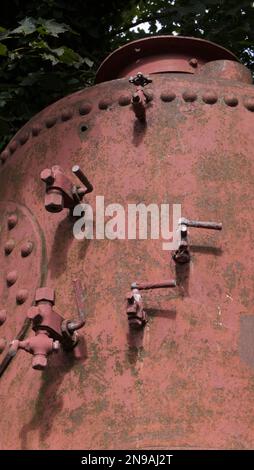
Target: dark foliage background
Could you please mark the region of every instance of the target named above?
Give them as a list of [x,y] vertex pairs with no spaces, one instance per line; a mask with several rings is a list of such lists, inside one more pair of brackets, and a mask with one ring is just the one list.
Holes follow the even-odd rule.
[[[246,64],[254,70],[254,2],[245,0],[207,0],[203,1],[187,0],[117,0],[113,1],[101,0],[26,0],[2,0],[0,22],[0,151],[20,127],[36,113],[49,104],[62,97],[92,84],[97,67],[109,52],[130,40],[156,34],[176,34],[200,37],[216,42],[230,49]],[[146,21],[146,33],[140,26]]]

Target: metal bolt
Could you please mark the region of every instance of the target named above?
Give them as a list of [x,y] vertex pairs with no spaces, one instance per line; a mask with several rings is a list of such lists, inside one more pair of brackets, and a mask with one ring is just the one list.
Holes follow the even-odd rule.
[[15,246],[15,243],[13,239],[8,239],[4,246],[4,248],[5,254],[8,255],[12,252]]
[[33,243],[29,241],[25,243],[21,246],[21,255],[22,257],[26,257],[30,255],[33,249]]
[[17,271],[12,271],[7,274],[6,279],[7,284],[9,287],[13,285],[17,280],[18,276]]
[[202,97],[203,101],[208,104],[213,104],[217,102],[218,98],[217,94],[216,93],[212,91],[207,91],[209,92],[204,93]]
[[65,109],[67,110],[63,110],[61,116],[62,121],[66,121],[72,118],[73,114],[73,111],[70,109]]
[[0,158],[3,164],[5,161],[6,161],[9,156],[9,152],[6,148],[1,154]]
[[246,100],[245,98],[244,105],[249,111],[254,111],[254,98],[247,98]]
[[47,128],[51,128],[52,127],[56,124],[57,120],[57,117],[53,116],[51,117],[50,117],[45,120],[45,124]]
[[196,68],[198,65],[198,60],[196,58],[192,58],[189,60],[189,64],[194,68]]
[[108,107],[112,104],[111,101],[112,100],[106,99],[102,100],[101,100],[98,105],[99,109],[104,110],[108,109]]
[[16,300],[17,304],[23,304],[27,299],[28,295],[28,291],[25,289],[21,289],[17,292],[16,296]]
[[9,148],[12,154],[13,153],[16,151],[16,150],[18,146],[18,142],[15,140],[11,142],[9,146]]
[[13,229],[16,225],[18,221],[18,218],[16,214],[13,214],[9,216],[7,220],[8,228],[9,230]]
[[42,129],[41,125],[39,124],[35,124],[32,128],[32,135],[34,136],[38,136]]
[[80,105],[79,109],[79,113],[80,115],[84,115],[89,114],[92,108],[92,105],[89,103],[84,103]]
[[197,99],[197,95],[196,92],[190,91],[186,91],[183,93],[183,97],[184,101],[189,102],[193,102]]
[[233,95],[228,95],[224,97],[224,102],[229,106],[234,107],[238,105],[238,99]]
[[131,96],[129,95],[122,95],[120,96],[118,101],[120,106],[125,106],[130,104],[131,102]]
[[173,101],[176,97],[176,94],[173,92],[163,92],[160,97],[163,102],[169,102]]
[[19,141],[21,145],[25,144],[29,138],[29,134],[30,133],[26,132],[19,137]]

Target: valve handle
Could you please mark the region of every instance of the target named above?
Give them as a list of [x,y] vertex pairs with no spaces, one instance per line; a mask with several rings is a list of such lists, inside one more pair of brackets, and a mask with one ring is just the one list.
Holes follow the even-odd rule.
[[135,282],[131,284],[131,289],[146,290],[162,288],[173,288],[177,285],[175,280],[167,280],[169,281],[164,281],[153,283],[139,283]]
[[209,221],[202,221],[192,220],[182,217],[184,218],[180,218],[178,223],[180,226],[184,226],[198,228],[210,229],[217,230],[222,230],[222,223],[218,223]]
[[80,168],[79,165],[74,165],[72,168],[72,170],[73,174],[77,177],[86,188],[86,194],[92,192],[93,190],[93,186],[86,176]]
[[132,75],[129,79],[129,83],[133,84],[137,86],[141,86],[143,87],[149,84],[150,83],[152,83],[152,79],[151,79],[147,76],[143,75],[143,73],[142,72],[138,72],[133,78]]
[[67,323],[67,328],[70,333],[72,333],[77,330],[81,328],[85,325],[85,310],[84,293],[82,285],[80,281],[79,280],[75,280],[73,281],[75,294],[77,307],[78,311],[78,317],[80,317],[76,320],[71,321]]

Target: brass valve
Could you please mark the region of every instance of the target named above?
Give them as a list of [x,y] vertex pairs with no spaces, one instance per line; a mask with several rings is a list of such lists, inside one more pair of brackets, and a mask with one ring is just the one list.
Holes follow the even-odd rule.
[[80,281],[75,280],[74,285],[75,293],[78,310],[78,320],[69,320],[64,318],[53,308],[55,303],[55,293],[53,289],[46,287],[37,289],[35,297],[35,305],[28,310],[27,317],[32,321],[32,325],[35,335],[23,341],[15,340],[11,342],[9,353],[12,357],[17,353],[18,349],[22,349],[32,354],[33,358],[32,367],[38,370],[46,369],[48,355],[59,350],[60,344],[65,351],[73,350],[77,346],[79,338],[76,331],[84,326],[85,322],[85,317],[83,291]]
[[93,186],[77,164],[73,166],[72,171],[79,179],[82,182],[83,186],[76,186],[64,173],[60,166],[56,165],[49,169],[47,168],[42,171],[40,175],[41,180],[46,184],[45,203],[46,211],[55,213],[60,212],[65,208],[69,208],[71,212],[75,206],[81,202],[85,194],[87,194],[93,191]]
[[136,76],[132,77],[129,78],[129,82],[137,86],[136,90],[133,94],[131,104],[132,102],[132,107],[136,117],[139,121],[144,122],[146,121],[146,106],[149,100],[149,95],[145,92],[144,87],[153,81],[149,77],[145,76],[140,72],[138,72]]
[[55,341],[48,335],[47,331],[40,331],[34,336],[27,339],[23,341],[15,340],[11,342],[9,352],[10,355],[13,356],[17,353],[18,349],[22,349],[32,354],[33,356],[32,367],[37,370],[43,370],[47,365],[47,356],[53,352],[57,352],[60,346],[59,341]]
[[148,290],[162,288],[172,288],[176,287],[176,280],[170,280],[168,281],[163,281],[155,283],[135,283],[137,282],[131,284],[131,291],[127,294],[126,298],[127,302],[126,313],[128,317],[128,320],[130,328],[137,329],[141,328],[145,326],[148,320],[147,314],[144,309],[142,297],[140,293],[141,290]]
[[182,264],[190,262],[191,257],[188,239],[188,227],[200,228],[207,229],[218,230],[222,230],[222,223],[218,223],[209,221],[203,221],[191,220],[184,218],[180,218],[178,223],[180,232],[180,239],[178,249],[174,252],[172,256],[173,260],[177,263]]

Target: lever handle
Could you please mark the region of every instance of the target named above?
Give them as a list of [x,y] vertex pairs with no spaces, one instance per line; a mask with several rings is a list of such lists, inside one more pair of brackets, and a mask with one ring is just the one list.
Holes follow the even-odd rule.
[[78,165],[74,165],[72,168],[72,170],[73,174],[77,177],[86,188],[86,193],[89,193],[93,191],[93,186],[86,176],[83,172]]
[[146,290],[162,288],[172,288],[176,287],[176,281],[174,280],[167,280],[169,281],[164,281],[153,283],[137,283],[135,282],[131,284],[131,289]]
[[222,230],[222,223],[218,223],[209,221],[202,221],[192,220],[185,218],[180,218],[179,221],[179,225],[184,225],[188,227],[200,228],[218,230]]
[[72,333],[77,330],[83,327],[85,323],[85,312],[84,293],[83,288],[81,283],[78,279],[73,281],[75,294],[78,313],[79,319],[68,322],[67,327],[69,332]]

